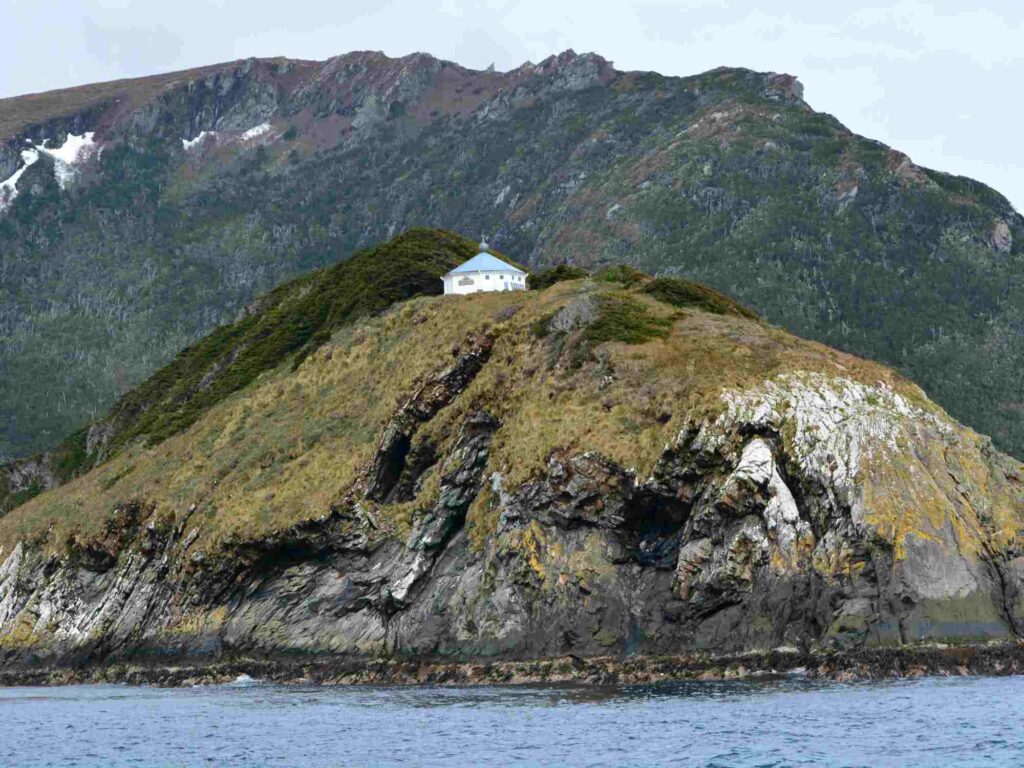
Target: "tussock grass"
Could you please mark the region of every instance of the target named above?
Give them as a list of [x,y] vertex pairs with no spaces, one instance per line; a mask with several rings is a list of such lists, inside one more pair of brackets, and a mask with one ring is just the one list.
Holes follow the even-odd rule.
[[657,278],[647,283],[644,287],[645,292],[659,301],[681,308],[693,308],[716,314],[730,314],[757,320],[756,314],[733,299],[704,285],[677,278]]
[[666,336],[671,325],[671,319],[654,314],[649,306],[638,300],[624,295],[606,295],[599,299],[596,319],[584,332],[584,336],[589,342],[598,344],[609,341],[617,341],[629,344],[640,344],[652,339]]
[[647,273],[628,265],[623,264],[606,267],[595,273],[594,279],[600,281],[620,284],[626,286],[634,286],[652,279]]
[[258,301],[255,312],[208,335],[123,398],[114,408],[112,418],[118,429],[113,448],[140,436],[156,443],[190,426],[210,407],[288,359],[293,368],[325,342],[341,325],[415,296],[442,293],[440,276],[474,254],[474,243],[444,230],[418,229],[407,232],[378,247],[359,252],[349,260],[285,284]]
[[529,275],[527,281],[528,289],[533,290],[544,290],[559,282],[570,280],[576,280],[588,277],[589,273],[586,269],[570,265],[559,265],[550,269]]
[[[100,451],[86,451],[87,429],[82,429],[63,441],[53,453],[54,473],[60,481],[66,481],[139,438],[153,445],[187,429],[218,403],[286,362],[295,368],[343,326],[415,296],[441,294],[441,275],[477,252],[474,243],[453,233],[434,229],[413,229],[379,246],[359,252],[349,260],[290,281],[258,299],[242,318],[214,330],[118,401],[104,420],[111,437]],[[37,485],[16,494],[0,485],[0,515],[41,492]]]

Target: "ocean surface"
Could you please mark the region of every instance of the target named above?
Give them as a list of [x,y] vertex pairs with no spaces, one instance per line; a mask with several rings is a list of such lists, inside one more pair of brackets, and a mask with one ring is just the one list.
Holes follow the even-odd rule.
[[556,766],[1024,766],[1024,677],[935,679],[865,684],[819,683],[800,678],[755,682],[685,683],[597,688],[324,688],[271,686],[243,680],[230,685],[171,690],[110,685],[45,688],[0,688],[0,766],[388,766],[392,765],[463,766],[551,765]]

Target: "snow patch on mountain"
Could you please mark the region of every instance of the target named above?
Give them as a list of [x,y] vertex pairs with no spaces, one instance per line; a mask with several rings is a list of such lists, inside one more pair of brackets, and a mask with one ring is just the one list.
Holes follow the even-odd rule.
[[182,145],[184,150],[187,151],[200,144],[208,137],[216,139],[217,133],[213,131],[201,131],[194,139],[182,139]]
[[79,165],[93,155],[96,149],[93,132],[87,132],[80,136],[69,133],[63,144],[57,149],[47,149],[44,144],[36,148],[51,157],[54,161],[55,175],[59,185],[63,190],[77,173]]
[[97,147],[94,137],[94,132],[85,132],[80,136],[69,133],[61,146],[54,148],[47,147],[48,139],[38,145],[33,145],[30,138],[24,141],[32,147],[21,151],[22,166],[17,169],[14,174],[0,184],[0,212],[6,210],[17,196],[17,184],[26,169],[39,160],[40,156],[45,155],[53,160],[55,177],[61,189],[65,189],[77,174],[81,164],[96,153]]
[[36,162],[39,158],[39,153],[35,148],[21,151],[21,156],[23,164],[14,174],[4,181],[0,183],[0,212],[4,211],[13,201],[17,195],[17,189],[16,185],[26,169]]
[[271,125],[268,123],[264,123],[247,130],[240,135],[241,140],[246,141],[257,138],[267,133],[271,130]]
[[220,141],[222,138],[229,143],[236,142],[244,142],[253,140],[265,135],[271,131],[271,125],[268,123],[264,123],[245,130],[239,134],[229,135],[223,135],[215,131],[202,131],[192,139],[181,138],[183,150],[189,151],[205,142],[207,139]]

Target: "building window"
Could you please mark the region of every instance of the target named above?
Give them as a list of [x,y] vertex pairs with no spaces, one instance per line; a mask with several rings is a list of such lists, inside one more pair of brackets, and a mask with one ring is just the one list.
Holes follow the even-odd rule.
[[488,273],[486,276],[485,274],[485,279],[489,280],[491,276]]

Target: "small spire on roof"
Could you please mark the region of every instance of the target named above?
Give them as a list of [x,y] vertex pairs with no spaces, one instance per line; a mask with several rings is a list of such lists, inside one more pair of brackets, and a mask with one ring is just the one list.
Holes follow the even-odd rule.
[[481,240],[479,244],[479,248],[480,252],[487,252],[489,247],[485,235],[481,235]]

